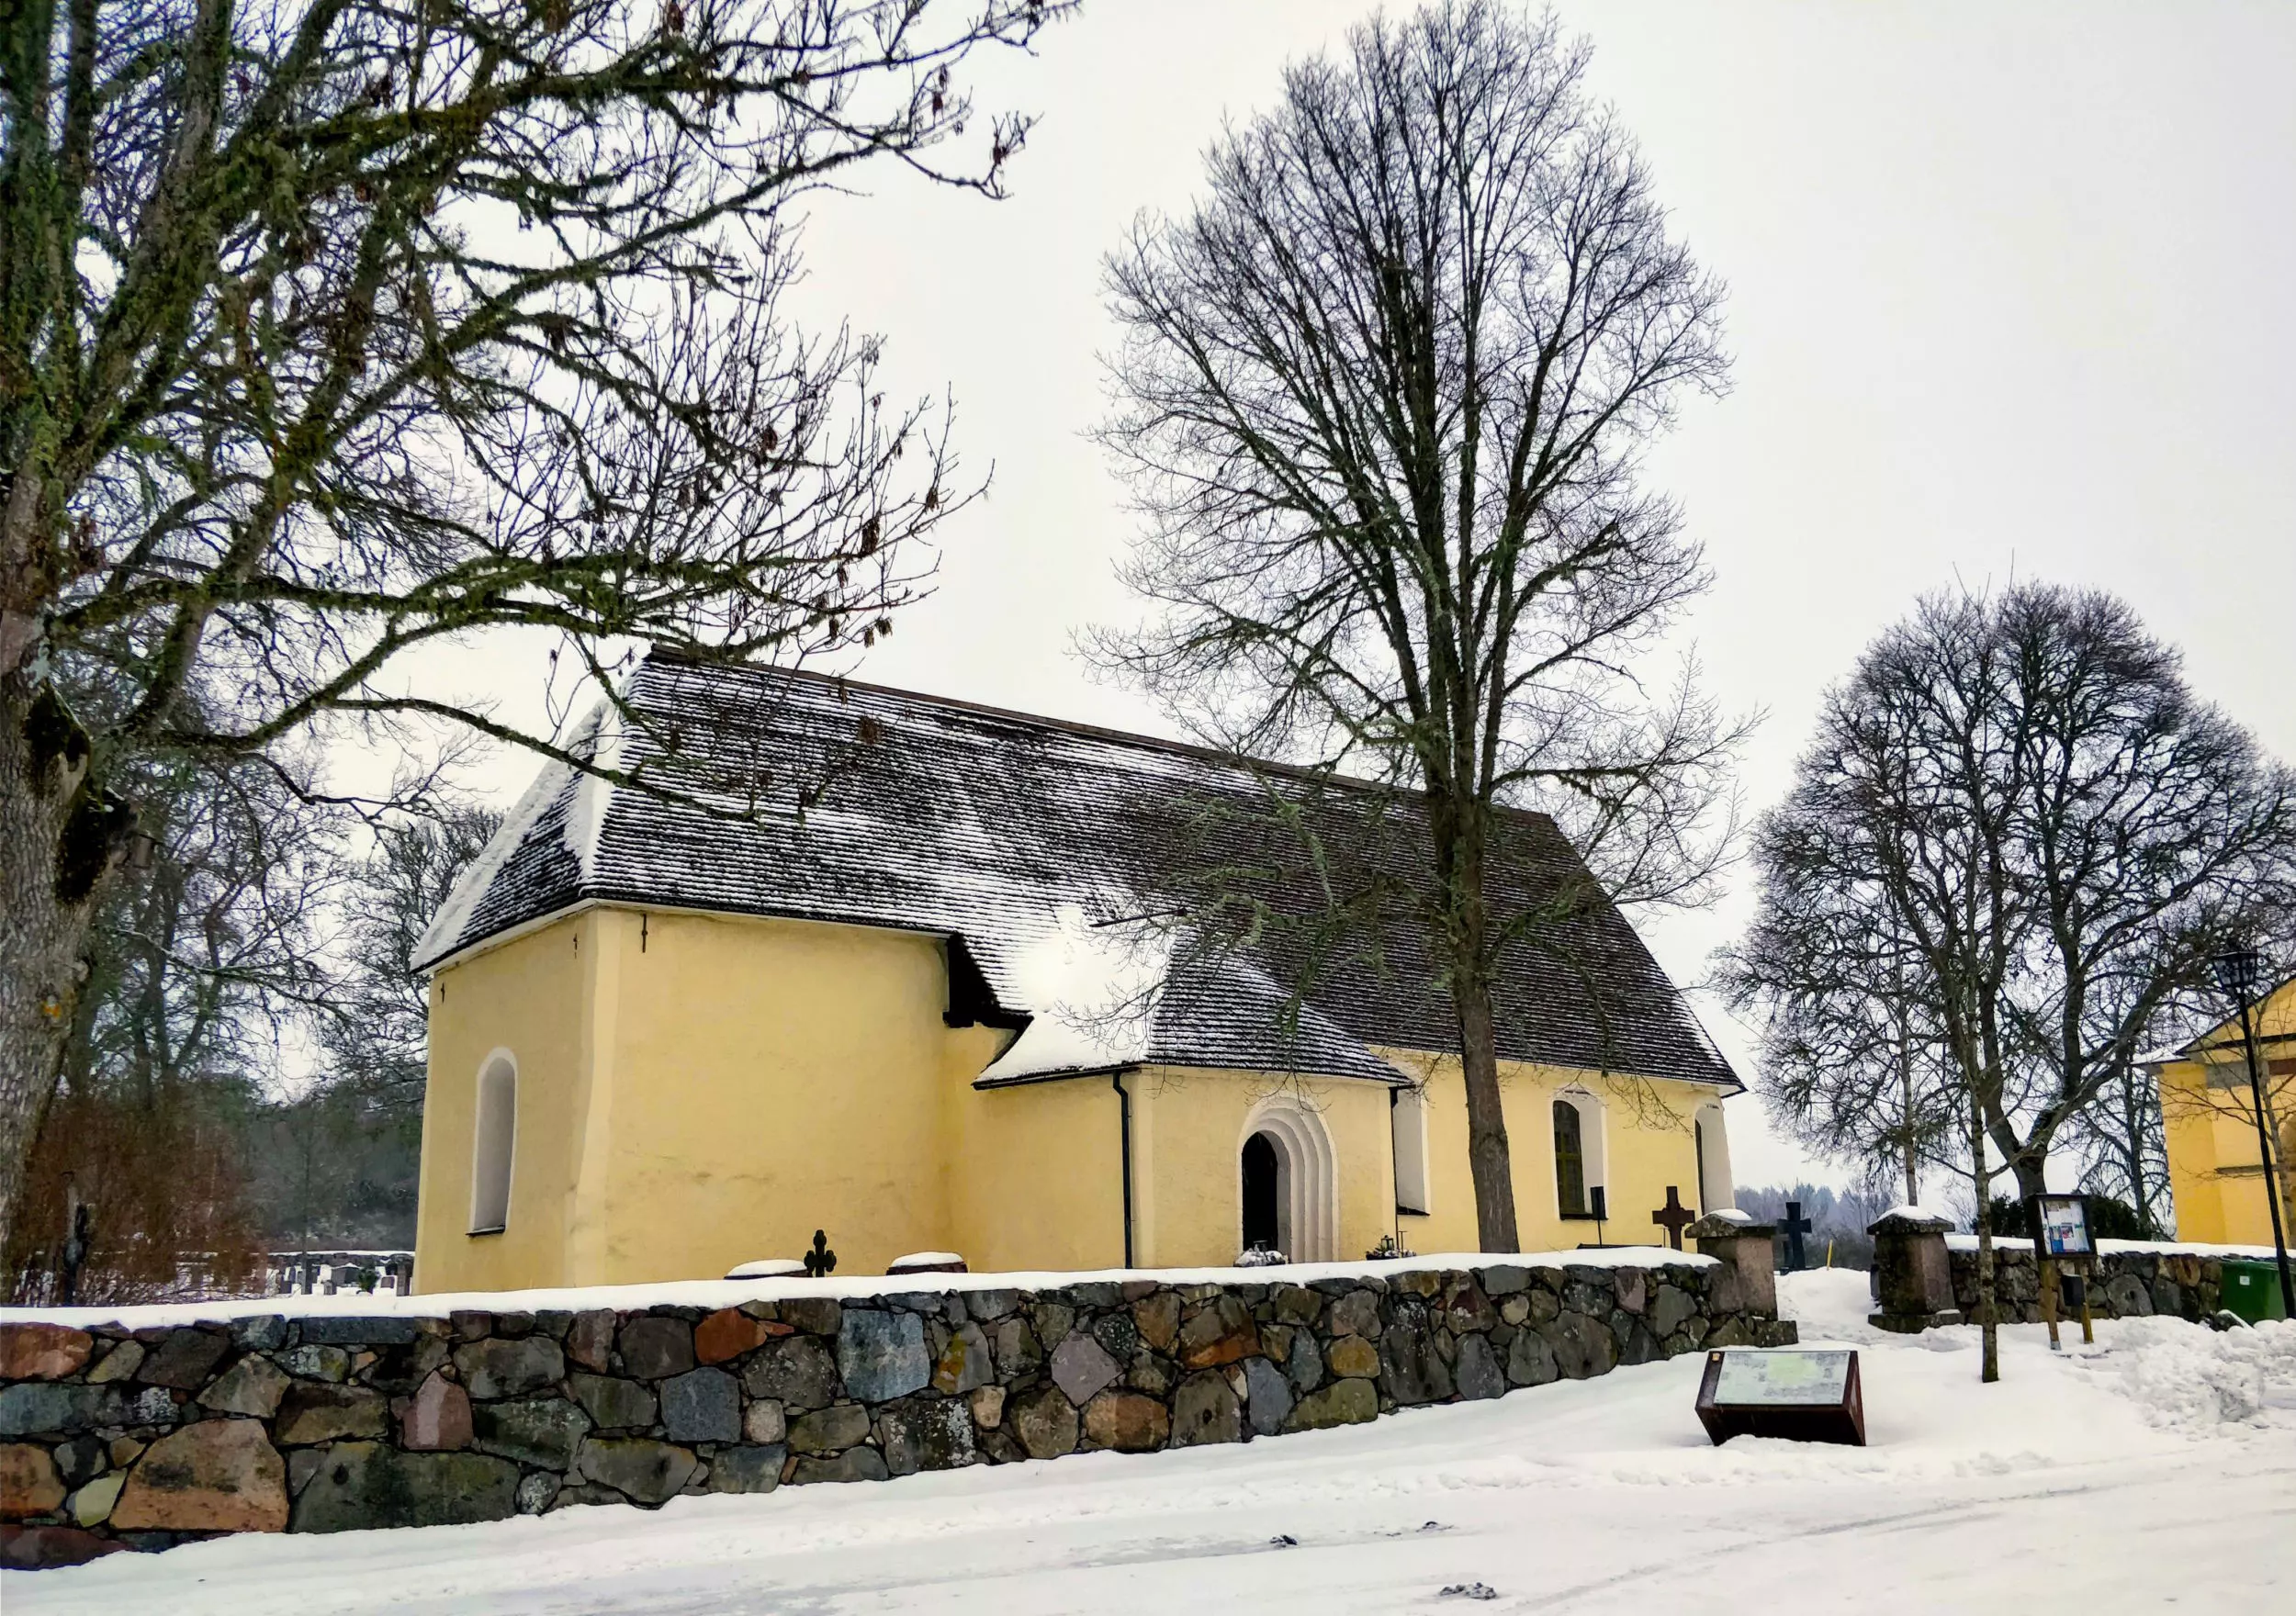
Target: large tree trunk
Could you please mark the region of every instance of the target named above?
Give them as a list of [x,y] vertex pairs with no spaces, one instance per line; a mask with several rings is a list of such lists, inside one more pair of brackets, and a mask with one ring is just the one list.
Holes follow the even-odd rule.
[[28,1158],[54,1086],[76,1012],[94,893],[125,834],[125,817],[85,785],[89,760],[85,736],[53,696],[34,689],[20,672],[0,677],[0,1250],[6,1249],[23,1192]]
[[1486,819],[1474,803],[1462,807],[1446,792],[1429,791],[1428,808],[1443,908],[1441,937],[1458,1028],[1469,1124],[1469,1156],[1476,1203],[1479,1248],[1491,1253],[1521,1251],[1513,1188],[1510,1149],[1497,1065],[1495,1015],[1487,952],[1489,918],[1482,888]]
[[1512,1180],[1511,1156],[1497,1067],[1495,1021],[1489,979],[1477,963],[1469,976],[1463,962],[1455,961],[1453,992],[1459,1027],[1469,1124],[1469,1151],[1476,1204],[1479,1247],[1485,1252],[1514,1252],[1521,1250]]

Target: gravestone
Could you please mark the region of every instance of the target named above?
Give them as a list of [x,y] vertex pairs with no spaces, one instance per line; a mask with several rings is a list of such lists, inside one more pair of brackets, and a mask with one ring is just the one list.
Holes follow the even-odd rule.
[[1695,1243],[1697,1251],[1727,1264],[1738,1279],[1738,1307],[1764,1316],[1774,1317],[1777,1309],[1773,1249],[1774,1225],[1755,1220],[1747,1214],[1735,1208],[1716,1210],[1688,1226],[1683,1233]]
[[1964,1322],[1953,1293],[1949,1259],[1943,1236],[1953,1227],[1949,1219],[1914,1208],[1900,1207],[1885,1215],[1866,1230],[1874,1239],[1873,1285],[1878,1310],[1868,1317],[1874,1326],[1900,1333],[1918,1333],[1926,1329]]
[[1653,1222],[1666,1230],[1670,1248],[1679,1251],[1683,1249],[1683,1232],[1685,1226],[1697,1220],[1697,1215],[1683,1206],[1680,1200],[1678,1186],[1669,1184],[1666,1189],[1665,1206],[1652,1212]]
[[1789,1200],[1785,1205],[1785,1215],[1779,1226],[1786,1235],[1786,1272],[1798,1273],[1806,1266],[1806,1258],[1804,1239],[1812,1229],[1812,1221],[1802,1214],[1801,1202]]

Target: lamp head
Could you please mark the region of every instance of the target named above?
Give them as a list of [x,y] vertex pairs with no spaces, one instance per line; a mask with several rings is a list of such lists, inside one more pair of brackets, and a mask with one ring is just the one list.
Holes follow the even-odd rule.
[[2260,970],[2260,957],[2256,949],[2249,948],[2236,948],[2212,957],[2210,964],[2218,987],[2227,996],[2244,1004],[2253,1001],[2257,991]]

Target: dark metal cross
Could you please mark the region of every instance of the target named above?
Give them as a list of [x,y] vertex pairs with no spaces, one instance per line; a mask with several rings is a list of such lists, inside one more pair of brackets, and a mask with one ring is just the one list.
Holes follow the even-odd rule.
[[1697,1214],[1680,1204],[1678,1186],[1669,1184],[1666,1191],[1666,1206],[1652,1212],[1653,1222],[1666,1229],[1670,1246],[1676,1250],[1682,1250],[1683,1229],[1696,1219]]
[[1813,1227],[1810,1220],[1802,1215],[1801,1202],[1789,1200],[1785,1205],[1785,1216],[1778,1226],[1785,1234],[1787,1242],[1786,1272],[1800,1272],[1806,1262],[1803,1238]]
[[827,1277],[837,1265],[837,1254],[827,1248],[825,1231],[817,1229],[812,1241],[812,1249],[805,1254],[802,1260],[806,1274],[812,1277]]

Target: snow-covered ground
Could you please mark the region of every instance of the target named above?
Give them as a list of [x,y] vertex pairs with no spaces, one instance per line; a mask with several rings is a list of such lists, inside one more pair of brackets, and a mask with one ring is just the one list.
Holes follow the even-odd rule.
[[855,1486],[675,1501],[659,1512],[586,1508],[478,1527],[316,1537],[245,1537],[0,1581],[7,1615],[163,1610],[179,1616],[305,1616],[316,1612],[850,1612],[918,1610],[991,1612],[1302,1610],[1318,1612],[1492,1610],[1978,1611],[2284,1610],[2296,1597],[2287,1531],[2296,1517],[2296,1326],[2220,1334],[2169,1320],[2100,1321],[2097,1346],[2051,1358],[2038,1327],[2006,1330],[2002,1384],[1980,1386],[1973,1328],[1896,1339],[1866,1329],[1864,1275],[1818,1272],[1785,1282],[1785,1307],[1806,1337],[1860,1345],[1871,1445],[1862,1450],[1741,1439],[1711,1448],[1691,1412],[1701,1356],[1512,1395],[1499,1403],[1416,1410],[1365,1427],[1140,1458],[1103,1454]]

